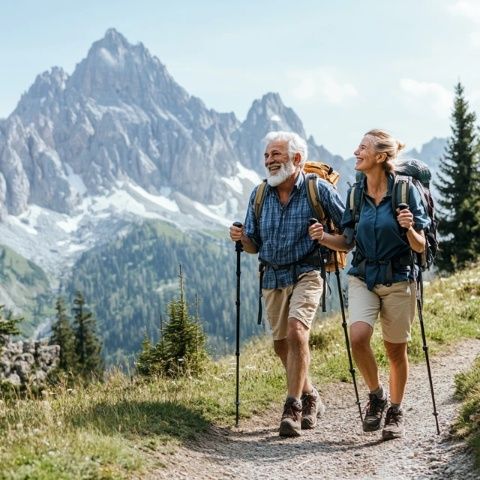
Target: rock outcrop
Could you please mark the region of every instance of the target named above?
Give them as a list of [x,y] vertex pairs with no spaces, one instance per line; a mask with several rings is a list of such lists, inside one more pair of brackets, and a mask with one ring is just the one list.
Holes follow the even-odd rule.
[[0,350],[0,383],[7,383],[20,389],[31,387],[38,388],[44,386],[48,375],[58,365],[60,349],[59,345],[49,345],[47,340],[40,340],[38,341],[29,341],[7,342],[5,346]]

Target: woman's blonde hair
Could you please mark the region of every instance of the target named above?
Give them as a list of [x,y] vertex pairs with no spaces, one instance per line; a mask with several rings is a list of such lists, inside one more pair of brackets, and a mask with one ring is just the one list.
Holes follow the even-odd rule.
[[375,151],[378,153],[386,153],[386,159],[384,163],[384,167],[387,174],[388,174],[394,171],[394,164],[399,152],[405,148],[405,144],[400,142],[387,132],[381,129],[372,129],[364,135],[373,137]]

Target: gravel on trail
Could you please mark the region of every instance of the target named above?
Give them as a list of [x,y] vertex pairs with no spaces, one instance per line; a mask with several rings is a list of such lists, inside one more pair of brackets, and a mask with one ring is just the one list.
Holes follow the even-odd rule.
[[[437,435],[425,362],[412,366],[403,407],[405,411],[406,438],[382,442],[381,431],[366,433],[362,431],[352,385],[344,383],[333,384],[323,388],[320,393],[327,408],[316,429],[304,432],[297,438],[282,438],[277,435],[282,408],[280,404],[261,417],[240,420],[239,428],[224,429],[215,428],[195,441],[180,447],[172,454],[159,454],[159,460],[166,466],[141,478],[154,479],[217,479],[294,480],[298,478],[313,479],[380,479],[384,480],[447,479],[480,480],[480,471],[474,471],[472,454],[463,442],[452,439],[451,426],[458,412],[459,404],[454,398],[454,377],[456,373],[467,370],[480,352],[480,340],[470,340],[459,343],[441,355],[430,359],[441,434]],[[366,401],[366,389],[360,384],[362,404]]]

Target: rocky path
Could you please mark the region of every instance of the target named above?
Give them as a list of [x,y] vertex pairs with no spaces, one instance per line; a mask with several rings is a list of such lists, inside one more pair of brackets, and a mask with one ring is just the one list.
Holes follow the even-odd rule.
[[397,480],[428,479],[446,479],[479,480],[480,474],[473,471],[473,459],[463,443],[452,440],[450,433],[450,426],[456,416],[459,404],[453,398],[455,374],[468,368],[480,350],[480,340],[471,340],[461,343],[444,355],[431,360],[441,434],[437,436],[425,362],[412,367],[405,403],[407,436],[403,439],[386,442],[380,441],[380,432],[363,433],[353,398],[353,387],[349,384],[335,384],[321,392],[328,411],[314,431],[308,431],[299,438],[287,439],[280,438],[277,431],[281,409],[281,404],[263,417],[242,421],[239,429],[213,431],[199,441],[180,449],[172,455],[162,455],[162,461],[168,468],[153,472],[149,478],[167,479],[280,479],[393,479]]

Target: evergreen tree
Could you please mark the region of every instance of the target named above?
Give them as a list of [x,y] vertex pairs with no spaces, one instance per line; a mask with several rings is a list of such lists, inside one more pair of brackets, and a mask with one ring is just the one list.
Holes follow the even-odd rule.
[[164,352],[163,347],[164,347],[163,342],[160,341],[154,346],[149,339],[146,337],[142,344],[142,349],[136,362],[136,366],[138,373],[144,376],[162,375],[165,370]]
[[52,327],[52,335],[50,339],[50,344],[60,346],[60,352],[58,368],[64,372],[71,373],[75,371],[77,366],[75,350],[75,336],[66,311],[65,303],[63,298],[58,297],[56,304],[56,321]]
[[168,322],[164,328],[159,341],[154,347],[148,339],[144,341],[142,351],[138,357],[137,366],[138,372],[144,375],[163,374],[174,377],[184,375],[196,375],[201,371],[207,358],[205,346],[205,335],[197,317],[196,321],[190,317],[184,291],[182,270],[180,266],[180,298],[172,300],[168,306]]
[[435,184],[441,195],[439,202],[439,223],[438,230],[441,236],[439,256],[437,264],[441,270],[452,271],[463,267],[478,258],[480,242],[479,236],[480,230],[480,181],[478,152],[478,143],[475,133],[475,113],[470,111],[468,103],[465,99],[463,86],[459,82],[455,88],[455,95],[451,129],[453,134],[449,139],[444,157],[440,165],[439,181]]
[[75,344],[75,351],[77,362],[76,372],[86,380],[90,380],[94,378],[101,378],[104,370],[103,360],[101,356],[101,345],[96,333],[96,324],[95,319],[92,313],[85,311],[84,307],[85,303],[83,296],[78,290],[73,301]]
[[7,342],[8,336],[20,333],[16,325],[23,319],[19,317],[14,317],[11,311],[4,312],[4,305],[0,305],[0,351]]

